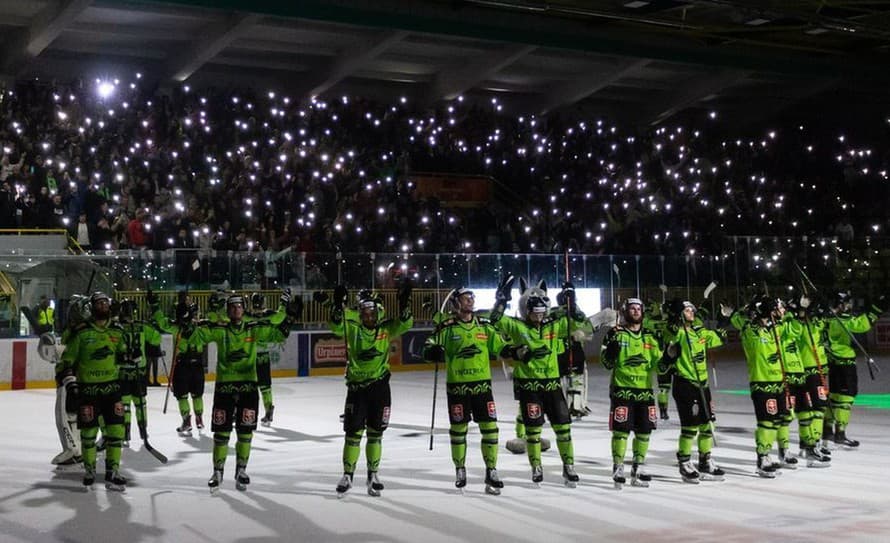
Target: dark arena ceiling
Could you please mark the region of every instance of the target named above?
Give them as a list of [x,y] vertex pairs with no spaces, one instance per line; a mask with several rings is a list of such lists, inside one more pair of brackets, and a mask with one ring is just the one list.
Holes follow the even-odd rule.
[[470,99],[496,96],[509,107],[540,113],[559,111],[606,115],[641,126],[657,124],[685,111],[718,110],[724,117],[748,121],[766,119],[803,104],[818,108],[856,107],[886,114],[890,39],[890,2],[855,0],[692,0],[539,1],[527,0],[128,0],[0,0],[0,63],[5,81],[24,78],[124,77],[137,71],[162,88],[180,84],[271,88],[297,96],[350,94],[382,99],[404,96],[423,105],[461,95]]

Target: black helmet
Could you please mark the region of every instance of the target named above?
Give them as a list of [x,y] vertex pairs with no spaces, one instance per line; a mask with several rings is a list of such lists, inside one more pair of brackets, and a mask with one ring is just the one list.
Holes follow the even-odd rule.
[[90,297],[90,305],[93,306],[100,301],[103,300],[107,301],[110,305],[111,301],[110,296],[100,291],[94,291]]
[[217,289],[211,296],[208,304],[210,309],[215,311],[221,309],[225,305],[227,300],[227,296],[225,292],[221,289]]
[[752,308],[755,314],[759,318],[769,318],[773,311],[777,310],[782,302],[778,299],[764,295],[753,301]]
[[192,311],[192,308],[190,304],[183,302],[176,305],[176,320],[180,323],[184,323],[192,320],[195,315]]
[[251,308],[255,311],[264,309],[265,301],[265,296],[258,292],[256,292],[251,295],[250,300]]
[[847,291],[839,291],[834,294],[832,301],[832,307],[836,307],[850,303],[851,303],[852,299],[851,294]]
[[118,307],[118,315],[121,320],[130,321],[137,312],[137,307],[134,301],[130,299],[124,298],[120,303]]

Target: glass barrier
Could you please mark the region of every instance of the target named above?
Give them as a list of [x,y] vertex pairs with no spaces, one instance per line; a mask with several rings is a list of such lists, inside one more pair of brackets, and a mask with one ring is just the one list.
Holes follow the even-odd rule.
[[[553,292],[568,279],[578,288],[599,288],[601,307],[614,306],[630,295],[655,302],[680,297],[701,304],[706,286],[713,282],[718,285],[708,302],[713,310],[720,299],[738,305],[764,290],[779,296],[797,296],[806,281],[807,289],[833,290],[850,288],[864,296],[886,292],[890,281],[890,238],[868,238],[844,241],[834,238],[724,237],[722,254],[650,255],[532,254],[302,253],[291,250],[239,252],[193,250],[123,251],[84,255],[13,252],[0,253],[0,294],[4,295],[6,318],[0,319],[0,334],[13,335],[34,330],[22,309],[36,306],[40,295],[48,295],[62,307],[70,295],[101,289],[141,300],[149,287],[172,296],[163,303],[173,303],[175,290],[189,290],[202,308],[213,289],[267,292],[273,306],[278,288],[290,287],[310,301],[312,291],[330,289],[341,283],[354,292],[368,287],[381,293],[394,305],[395,290],[407,276],[416,288],[415,315],[428,319],[449,290],[457,286],[492,290],[507,273],[534,283],[542,279]],[[320,312],[307,304],[307,320],[317,319]],[[58,319],[64,319],[63,311],[57,311]]]

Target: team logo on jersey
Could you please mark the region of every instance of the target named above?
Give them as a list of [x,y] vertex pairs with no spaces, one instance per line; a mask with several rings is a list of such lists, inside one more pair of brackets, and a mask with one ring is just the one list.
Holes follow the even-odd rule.
[[481,349],[475,345],[471,345],[461,348],[456,355],[457,358],[468,359],[473,358],[482,353]]
[[80,411],[80,420],[86,423],[94,421],[95,416],[94,409],[92,405],[82,405]]
[[541,412],[541,408],[540,404],[534,403],[530,403],[526,405],[527,410],[527,414],[528,418],[532,419],[536,419],[541,417],[542,413]]
[[649,421],[653,423],[654,425],[658,419],[658,414],[656,408],[656,406],[652,405],[648,407],[648,415]]
[[823,401],[827,400],[828,396],[827,392],[826,387],[822,386],[818,386],[817,388],[818,394],[819,399]]
[[242,421],[241,421],[243,425],[256,425],[256,420],[257,410],[253,409],[242,409]]
[[213,410],[212,421],[213,425],[221,425],[225,424],[226,420],[226,410],[217,408]]
[[475,339],[485,341],[487,341],[489,336],[487,335],[489,334],[482,333],[478,333],[476,334],[475,335]]
[[125,410],[124,406],[122,402],[116,402],[114,405],[114,412],[116,416],[120,417],[124,416]]
[[619,423],[623,423],[627,422],[628,418],[628,408],[625,406],[619,406],[614,409],[613,414],[613,418],[614,422]]
[[463,405],[461,404],[456,404],[451,406],[451,419],[454,421],[462,421],[464,416]]
[[383,425],[388,425],[390,418],[390,414],[391,410],[390,406],[387,406],[383,408],[382,417],[382,421]]
[[776,415],[778,412],[778,405],[776,399],[770,399],[766,400],[766,410],[768,414],[772,415]]
[[488,416],[491,418],[497,418],[496,405],[494,401],[490,401],[488,402],[487,403],[487,408]]

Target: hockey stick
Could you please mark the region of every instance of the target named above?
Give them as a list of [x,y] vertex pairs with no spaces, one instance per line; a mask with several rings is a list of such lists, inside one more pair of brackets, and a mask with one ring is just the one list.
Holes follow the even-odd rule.
[[782,374],[782,380],[785,393],[786,409],[790,410],[791,406],[789,385],[787,379],[785,361],[783,351],[783,346],[780,340],[774,319],[771,314],[769,320],[777,350],[780,363],[780,367]]
[[[866,358],[867,366],[871,380],[875,380],[875,375],[881,370],[875,361],[869,354],[851,331],[846,327],[833,307],[829,307],[829,310],[839,325],[847,334],[852,341],[859,349]],[[795,261],[795,266],[802,277],[811,287],[817,294],[819,291],[807,275]]]
[[701,376],[692,351],[692,344],[687,324],[684,316],[680,315],[684,320],[683,324],[686,341],[689,351],[690,361],[695,369],[702,406],[704,410],[712,436],[714,447],[718,446],[716,434],[716,429],[711,408],[704,391],[705,383]]
[[[616,289],[620,291],[621,282],[621,278],[619,268],[617,264],[613,264],[612,269],[617,277],[616,285]],[[619,318],[620,312],[616,314],[616,319],[615,326],[617,327],[619,324]],[[616,299],[616,307],[620,302],[620,292]]]
[[429,450],[432,451],[433,447],[435,423],[435,418],[437,394],[437,389],[439,369],[439,363],[437,360],[435,363],[433,388],[432,407],[431,422],[430,431]]
[[[171,363],[170,371],[168,377],[167,389],[165,395],[165,399],[162,413],[166,414],[168,408],[168,404],[173,381],[178,360],[179,348],[181,340],[181,328],[177,330],[177,334],[174,343],[174,351]],[[165,369],[166,371],[166,364]]]
[[[717,287],[717,283],[715,281],[711,281],[707,286],[704,291],[704,295],[703,299],[707,300],[712,292]],[[711,360],[711,366],[713,377],[714,388],[718,388],[717,379],[716,362],[713,360]],[[713,303],[712,308],[713,310]]]
[[168,464],[168,457],[153,447],[149,442],[146,437],[143,441],[143,446],[145,450],[146,450],[159,461],[163,464]]

